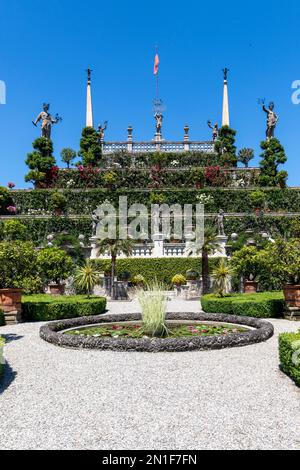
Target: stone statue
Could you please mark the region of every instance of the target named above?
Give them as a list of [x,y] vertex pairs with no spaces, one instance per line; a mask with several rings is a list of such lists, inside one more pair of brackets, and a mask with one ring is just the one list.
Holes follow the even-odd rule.
[[92,212],[92,237],[96,237],[97,235],[97,231],[98,225],[100,221],[100,220],[97,209]]
[[60,118],[57,113],[54,119],[49,112],[50,104],[43,103],[43,111],[41,112],[33,123],[36,127],[39,121],[41,121],[42,122],[41,127],[41,136],[46,138],[49,140],[51,139],[51,135],[52,125],[58,123],[62,121],[62,118]]
[[99,123],[98,130],[99,136],[101,141],[104,141],[105,133],[106,130],[108,125],[108,121],[105,121],[103,126],[100,124]]
[[156,132],[157,134],[161,134],[162,128],[163,116],[160,112],[156,113],[154,117],[155,117],[156,125]]
[[216,142],[218,138],[219,134],[219,130],[218,123],[217,123],[213,126],[210,120],[208,120],[207,123],[209,128],[212,129],[213,133],[212,131],[212,138],[213,142]]
[[274,112],[274,106],[275,106],[273,102],[269,103],[269,108],[266,108],[265,104],[263,103],[262,107],[263,111],[267,114],[267,127],[266,134],[267,140],[273,138],[275,134],[275,130],[277,123],[279,119],[278,115]]
[[224,79],[224,81],[227,81],[229,69],[226,67],[227,68],[223,69]]
[[224,212],[221,208],[217,217],[217,221],[218,235],[221,236],[225,236],[224,222],[225,216],[224,217]]

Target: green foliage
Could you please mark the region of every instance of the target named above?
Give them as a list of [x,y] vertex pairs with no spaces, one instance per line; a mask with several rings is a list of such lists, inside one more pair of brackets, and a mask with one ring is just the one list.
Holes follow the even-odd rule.
[[80,264],[84,262],[84,253],[79,241],[78,238],[74,235],[63,232],[55,236],[53,243],[56,247],[66,251],[68,255],[70,255],[73,260],[75,264]]
[[81,162],[83,166],[97,166],[100,164],[102,157],[102,148],[100,143],[99,136],[95,129],[87,127],[82,130],[82,136],[80,142],[80,150],[77,155],[83,160]]
[[228,126],[222,126],[219,131],[219,136],[217,141],[215,144],[215,149],[220,157],[220,165],[225,166],[236,167],[237,165],[236,149],[235,142],[236,131],[235,131]]
[[0,243],[0,288],[23,288],[26,283],[34,282],[38,275],[36,266],[37,260],[37,255],[34,246],[31,242],[16,241],[12,242],[4,242]]
[[65,195],[62,192],[56,191],[51,194],[49,203],[49,207],[51,211],[56,212],[65,211],[65,210],[67,206],[67,199]]
[[91,297],[94,287],[100,282],[99,272],[96,271],[94,266],[90,260],[86,260],[84,265],[78,267],[75,271],[74,277],[74,281],[76,286],[77,287],[85,292]]
[[266,195],[263,191],[259,190],[257,190],[252,192],[251,192],[250,196],[251,202],[253,209],[262,209],[265,207],[266,203]]
[[20,240],[24,241],[26,238],[27,232],[27,228],[25,224],[23,224],[18,220],[6,220],[3,224],[3,237],[5,241],[11,241]]
[[33,142],[33,147],[34,151],[28,154],[25,162],[28,166],[31,171],[25,176],[25,181],[35,183],[44,181],[46,177],[47,173],[50,169],[56,165],[56,161],[52,154],[53,154],[53,146],[52,142],[44,137],[40,137]]
[[176,274],[172,279],[172,284],[176,285],[174,286],[179,286],[179,287],[186,284],[186,277],[181,274]]
[[[163,283],[167,287],[172,287],[171,281],[172,277],[179,273],[185,276],[186,272],[190,270],[201,272],[201,257],[197,258],[136,258],[118,259],[116,263],[116,274],[126,271],[131,272],[131,279],[138,275],[141,275],[145,278],[147,285],[155,280],[159,283]],[[110,271],[111,263],[109,260],[103,260],[99,259],[94,261],[97,271],[106,272]],[[210,268],[212,269],[218,263],[218,259],[209,259]]]
[[248,169],[249,163],[254,157],[254,150],[250,148],[244,148],[239,151],[237,161],[245,165],[246,169],[247,167]]
[[256,247],[250,246],[245,246],[241,250],[234,252],[230,262],[231,266],[239,276],[244,278],[246,280],[252,280],[256,279],[259,275],[265,260],[264,253],[258,251]]
[[0,336],[0,380],[3,373],[4,367],[4,348],[5,342],[4,338]]
[[138,286],[144,286],[146,285],[146,281],[144,277],[145,276],[143,276],[139,274],[138,274],[134,276],[131,281],[133,285]]
[[300,360],[299,362],[300,354],[300,331],[297,333],[284,333],[279,336],[279,346],[280,366],[283,372],[290,376],[295,382],[300,387]]
[[152,285],[149,285],[147,290],[138,290],[137,293],[142,313],[142,328],[145,334],[146,335],[152,337],[163,337],[168,335],[168,330],[166,324],[166,319],[167,299],[166,295],[163,291],[163,286],[156,283]]
[[61,281],[68,278],[72,272],[74,267],[72,259],[66,252],[55,247],[45,248],[39,251],[37,259],[38,268],[40,273],[42,277],[46,283],[53,282],[60,284]]
[[106,304],[106,299],[102,297],[92,297],[88,298],[84,295],[72,296],[61,296],[53,297],[49,295],[41,294],[43,295],[25,296],[22,299],[22,306],[23,316],[26,321],[48,321],[87,316],[98,315],[105,312]]
[[12,203],[11,199],[11,195],[8,189],[0,186],[0,215],[7,214],[7,207]]
[[233,270],[227,264],[227,263],[224,258],[222,258],[219,263],[219,265],[215,268],[213,272],[214,282],[214,287],[215,291],[220,297],[224,297],[225,295],[229,293],[231,285],[230,280],[231,282],[231,277],[233,274]]
[[103,177],[103,183],[108,187],[113,187],[116,183],[118,179],[118,175],[117,173],[113,171],[108,171],[110,172],[105,173]]
[[278,238],[275,243],[268,246],[265,253],[265,260],[267,268],[273,276],[280,280],[281,284],[283,285],[287,283],[298,284],[300,281],[300,239],[296,239],[288,241]]
[[61,152],[61,160],[65,163],[66,163],[68,169],[70,168],[70,164],[74,161],[77,155],[76,151],[71,148],[63,148]]
[[265,293],[249,294],[236,294],[220,297],[214,294],[206,295],[202,297],[201,302],[203,310],[207,313],[219,313],[261,318],[276,318],[282,316],[285,304],[283,294],[282,292],[263,292]]
[[5,322],[4,313],[0,308],[0,326],[4,326]]
[[277,138],[272,138],[269,140],[263,141],[261,144],[261,148],[263,151],[261,155],[261,159],[260,163],[261,173],[259,178],[259,182],[261,186],[268,186],[268,187],[281,185],[279,186],[285,187],[286,183],[287,176],[287,172],[278,171],[278,166],[285,163],[287,159],[284,149]]

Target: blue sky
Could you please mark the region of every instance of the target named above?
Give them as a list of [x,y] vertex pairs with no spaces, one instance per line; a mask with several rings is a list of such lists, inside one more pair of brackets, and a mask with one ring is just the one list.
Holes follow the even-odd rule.
[[62,114],[63,122],[54,129],[53,138],[57,159],[61,149],[68,146],[78,149],[81,130],[85,123],[86,67],[91,66],[93,70],[93,89],[94,115],[96,123],[109,120],[107,140],[125,140],[127,125],[133,125],[135,140],[152,139],[154,131],[152,103],[155,93],[155,81],[153,75],[153,62],[156,43],[159,47],[161,94],[167,108],[164,125],[164,137],[168,139],[182,139],[184,124],[189,123],[191,139],[206,140],[210,137],[206,122],[209,117],[213,122],[221,120],[222,94],[222,68],[226,66],[230,68],[229,87],[231,125],[238,131],[237,142],[239,147],[254,147],[256,154],[255,164],[259,161],[259,144],[265,134],[265,116],[257,103],[258,98],[275,101],[280,119],[276,134],[286,149],[288,160],[286,167],[290,174],[289,185],[300,185],[300,177],[298,173],[300,106],[291,104],[292,82],[300,78],[299,61],[299,2],[276,0],[270,3],[254,0],[248,3],[226,0],[210,2],[166,0],[162,1],[126,1],[112,0],[108,2],[64,0],[41,1],[35,0],[2,0],[0,8],[0,37],[1,41],[0,78],[7,84],[7,105],[0,105],[0,184],[6,185],[8,181],[14,181],[18,187],[25,187],[24,176],[27,170],[24,161],[34,139],[39,136],[39,130],[34,128],[31,122],[39,112],[44,101],[51,103],[51,112]]

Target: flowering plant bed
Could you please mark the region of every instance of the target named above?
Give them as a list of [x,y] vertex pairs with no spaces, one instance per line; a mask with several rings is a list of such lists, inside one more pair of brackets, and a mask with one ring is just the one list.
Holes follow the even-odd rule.
[[[167,324],[167,331],[165,338],[204,336],[217,335],[226,335],[232,333],[245,332],[249,330],[238,326],[215,324],[217,325],[199,323],[195,323],[189,324],[183,324],[171,323]],[[117,338],[121,337],[126,338],[148,338],[143,329],[142,324],[138,323],[131,324],[129,323],[117,323],[110,325],[104,325],[92,327],[75,329],[66,331],[65,334],[98,337],[104,337]]]

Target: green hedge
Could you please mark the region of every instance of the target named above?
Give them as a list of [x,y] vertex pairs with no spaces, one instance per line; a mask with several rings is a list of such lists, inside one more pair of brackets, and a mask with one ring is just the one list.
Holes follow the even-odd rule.
[[5,322],[4,312],[0,309],[0,326],[4,326]]
[[[145,278],[146,282],[150,282],[156,279],[170,287],[171,285],[171,280],[174,275],[179,274],[185,275],[188,270],[192,270],[201,273],[201,258],[132,258],[125,259],[117,259],[117,274],[119,275],[125,272],[129,272],[132,278],[140,273]],[[94,262],[98,270],[103,271],[109,271],[110,267],[110,260],[95,260]],[[218,262],[218,259],[211,259],[210,264],[211,268],[215,267]]]
[[3,351],[5,342],[4,337],[3,339],[0,335],[0,380],[4,369],[4,355]]
[[279,345],[280,365],[281,369],[294,380],[297,385],[300,386],[300,331],[297,333],[284,333],[279,336]]
[[58,320],[79,317],[97,315],[104,313],[106,306],[106,299],[102,297],[92,297],[88,298],[84,295],[70,296],[62,296],[54,297],[50,295],[43,294],[39,295],[25,296],[22,299],[22,316],[25,321],[45,321]]
[[[140,203],[150,207],[154,194],[163,196],[165,202],[169,204],[181,203],[180,204],[196,203],[200,195],[212,196],[209,202],[205,204],[205,212],[218,212],[221,207],[226,212],[253,213],[253,204],[251,198],[251,194],[255,189],[226,189],[222,188],[192,189],[179,188],[177,184],[177,188],[156,190],[146,189],[136,189],[136,186],[131,189],[125,189],[123,188],[114,190],[101,188],[95,189],[64,189],[62,191],[66,198],[66,205],[69,215],[76,214],[83,214],[90,215],[97,206],[107,200],[116,205],[120,196],[127,196],[129,205],[136,203]],[[10,193],[18,210],[18,214],[27,214],[31,211],[37,211],[42,214],[50,211],[50,198],[54,190],[15,190]],[[289,188],[283,189],[275,188],[273,189],[264,189],[267,205],[270,211],[299,212],[300,202],[300,190]]]
[[263,292],[265,293],[249,294],[237,294],[228,296],[221,298],[213,294],[203,296],[201,300],[203,310],[208,313],[221,313],[260,318],[274,318],[282,316],[284,307],[284,298],[282,292]]
[[[42,244],[46,242],[47,235],[54,233],[54,234],[63,232],[77,237],[81,234],[85,235],[87,244],[92,232],[91,220],[90,216],[72,218],[71,217],[29,218],[18,217],[18,220],[27,227],[27,239],[32,241],[37,244]],[[227,216],[225,220],[225,232],[229,235],[234,232],[240,234],[246,230],[251,228],[257,233],[264,231],[268,232],[274,237],[279,235],[289,237],[289,233],[291,229],[291,224],[295,221],[300,221],[300,217],[287,217],[283,216],[279,217],[257,217],[253,215],[249,215],[244,217],[233,217]],[[213,217],[207,217],[205,220],[206,224],[213,224]],[[4,221],[0,221],[0,241],[3,237],[3,231],[1,228]]]

